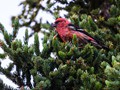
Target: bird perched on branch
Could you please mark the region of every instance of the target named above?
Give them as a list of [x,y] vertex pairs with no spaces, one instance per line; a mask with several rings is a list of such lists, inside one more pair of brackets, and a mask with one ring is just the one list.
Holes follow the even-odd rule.
[[81,29],[77,27],[76,27],[66,19],[64,18],[59,18],[54,22],[55,23],[51,25],[56,28],[56,32],[59,33],[53,37],[59,36],[62,41],[64,42],[71,41],[73,37],[73,35],[76,35],[78,40],[79,46],[89,43],[90,43],[95,46],[99,48],[108,49],[107,47],[102,44],[97,40],[94,38],[83,29]]

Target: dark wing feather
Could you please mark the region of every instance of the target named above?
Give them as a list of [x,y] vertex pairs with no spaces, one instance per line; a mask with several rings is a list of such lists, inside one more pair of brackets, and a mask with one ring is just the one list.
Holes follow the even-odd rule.
[[110,49],[104,45],[101,41],[96,38],[92,37],[90,34],[83,30],[76,30],[78,31],[85,34],[90,37],[94,39],[103,49],[108,50]]
[[[80,30],[80,27],[73,25],[75,24],[70,23],[69,25],[68,23],[68,28],[69,28],[73,30],[78,31],[79,28]],[[82,28],[81,30],[83,30]]]
[[73,24],[69,24],[68,27],[69,28],[73,30],[77,31],[86,35],[90,37],[96,41],[103,49],[109,50],[109,48],[105,46],[102,42],[101,43],[99,39],[98,41],[98,39],[93,37],[83,29],[82,29],[78,27]]
[[73,30],[78,31],[94,39],[96,40],[94,41],[98,41],[94,38],[88,33],[83,29],[82,29],[78,27],[73,24],[69,24],[68,27],[69,28]]

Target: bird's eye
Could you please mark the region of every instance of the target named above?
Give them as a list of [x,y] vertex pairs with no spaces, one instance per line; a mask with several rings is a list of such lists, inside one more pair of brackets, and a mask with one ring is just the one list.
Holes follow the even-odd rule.
[[56,21],[55,24],[57,24],[61,21]]

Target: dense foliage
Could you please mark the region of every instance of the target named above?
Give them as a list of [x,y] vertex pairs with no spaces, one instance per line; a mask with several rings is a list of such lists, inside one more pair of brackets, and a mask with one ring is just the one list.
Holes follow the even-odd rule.
[[[8,33],[2,24],[0,24],[0,32],[3,36],[5,40],[0,40],[0,45],[4,52],[5,53],[0,53],[0,58],[3,59],[8,56],[12,62],[9,64],[8,68],[2,68],[0,65],[0,71],[20,87],[28,86],[33,90],[91,90],[120,90],[120,1],[118,0],[68,0],[46,0],[46,2],[41,0],[25,0],[19,5],[23,5],[23,9],[20,15],[11,18],[12,21],[13,33]],[[52,27],[50,26],[51,22],[50,21],[42,22],[45,18],[41,18],[42,17],[40,13],[41,11],[51,15],[55,18],[59,17],[63,10],[67,12],[64,17],[69,19],[75,24],[81,28],[83,28],[93,36],[105,44],[109,49],[108,51],[103,49],[99,49],[95,47],[90,44],[85,45],[84,48],[77,47],[77,38],[74,36],[71,42],[64,43],[59,40],[59,38],[53,39],[53,38],[56,33]],[[16,38],[20,28],[24,27],[32,29],[31,35],[28,29],[25,30],[24,40],[23,42],[19,39]],[[44,37],[42,40],[43,50],[40,46],[39,37],[40,37],[38,33],[43,33]],[[34,35],[34,41],[32,45],[29,45],[30,39]],[[36,21],[36,17],[39,17],[40,19]],[[15,72],[11,73],[14,67]]]

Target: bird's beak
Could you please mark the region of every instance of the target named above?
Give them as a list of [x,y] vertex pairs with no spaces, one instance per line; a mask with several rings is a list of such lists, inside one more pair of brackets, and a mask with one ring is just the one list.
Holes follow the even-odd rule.
[[54,23],[51,24],[52,27],[56,27],[57,25]]

